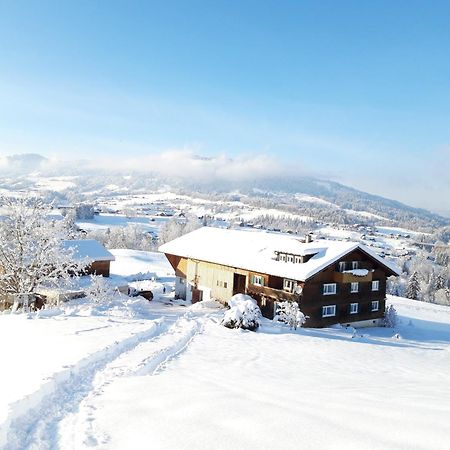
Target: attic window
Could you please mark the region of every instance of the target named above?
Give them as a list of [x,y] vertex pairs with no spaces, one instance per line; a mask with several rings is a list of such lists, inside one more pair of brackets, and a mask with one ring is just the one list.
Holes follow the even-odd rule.
[[304,255],[297,255],[288,253],[280,252],[275,252],[277,261],[285,262],[289,263],[298,264],[304,263],[314,256],[314,254]]

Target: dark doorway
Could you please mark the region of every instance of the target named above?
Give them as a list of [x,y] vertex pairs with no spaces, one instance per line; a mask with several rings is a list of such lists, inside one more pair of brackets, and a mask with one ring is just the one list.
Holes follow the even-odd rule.
[[234,275],[233,288],[233,295],[237,294],[238,293],[245,293],[246,281],[246,276],[244,275],[239,274],[235,273]]
[[198,289],[193,288],[192,291],[192,303],[196,303],[200,301],[202,301],[203,297],[203,291]]

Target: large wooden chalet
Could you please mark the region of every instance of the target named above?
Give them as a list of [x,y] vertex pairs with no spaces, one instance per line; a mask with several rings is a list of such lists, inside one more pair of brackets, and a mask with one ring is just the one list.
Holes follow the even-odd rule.
[[377,325],[385,312],[386,278],[399,275],[397,268],[365,246],[354,242],[322,240],[307,242],[295,236],[256,231],[242,231],[203,227],[161,246],[159,250],[165,254],[176,273],[175,295],[192,302],[213,299],[226,303],[235,293],[246,293],[256,299],[265,317],[273,318],[277,302],[287,300],[299,302],[302,312],[308,316],[306,326],[321,327],[337,323],[365,326]]

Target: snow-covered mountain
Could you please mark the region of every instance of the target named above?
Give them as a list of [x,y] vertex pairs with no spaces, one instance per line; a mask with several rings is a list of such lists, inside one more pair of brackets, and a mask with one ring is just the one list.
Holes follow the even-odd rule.
[[69,194],[88,197],[92,201],[94,196],[113,196],[154,191],[164,189],[186,194],[193,194],[215,199],[239,199],[243,196],[248,201],[264,206],[311,217],[318,220],[339,223],[349,223],[362,222],[372,224],[390,224],[409,228],[426,229],[450,225],[450,219],[420,208],[413,207],[394,200],[364,192],[336,182],[305,175],[298,175],[289,170],[284,173],[282,168],[274,167],[273,171],[267,171],[265,163],[264,168],[249,166],[247,170],[244,162],[225,158],[207,158],[194,155],[179,155],[179,163],[176,155],[169,158],[156,157],[154,162],[148,158],[142,161],[140,170],[133,164],[124,164],[122,170],[119,164],[106,168],[97,162],[83,160],[76,163],[50,160],[38,154],[25,154],[3,157],[0,161],[0,189],[4,192],[10,190],[19,190],[51,193],[61,200]]

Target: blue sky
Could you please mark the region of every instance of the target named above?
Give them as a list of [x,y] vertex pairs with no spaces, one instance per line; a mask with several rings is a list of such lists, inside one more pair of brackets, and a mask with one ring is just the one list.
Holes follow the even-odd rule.
[[0,154],[34,152],[67,159],[85,157],[116,159],[182,149],[209,156],[264,155],[305,172],[328,177],[365,190],[437,210],[450,210],[450,65],[449,1],[424,1],[208,1],[6,1],[0,0]]

